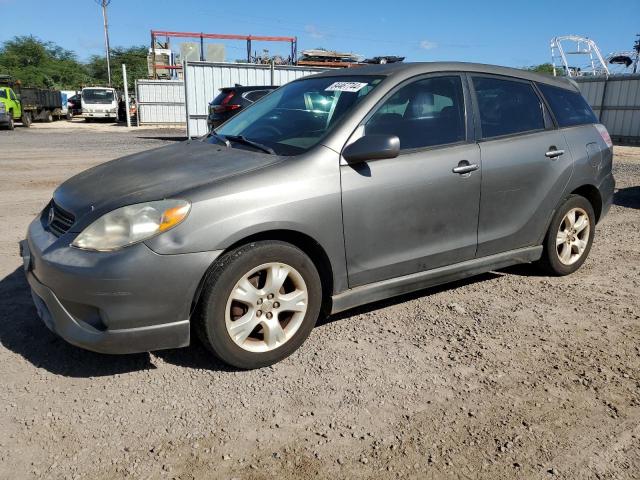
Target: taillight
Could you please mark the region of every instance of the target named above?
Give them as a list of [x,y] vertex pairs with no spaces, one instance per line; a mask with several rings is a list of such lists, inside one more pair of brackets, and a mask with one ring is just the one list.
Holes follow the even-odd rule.
[[212,109],[214,113],[222,113],[232,111],[241,108],[241,105],[237,104],[230,104],[231,99],[235,96],[236,92],[232,90],[226,94],[226,95],[218,105],[214,105]]
[[601,124],[596,124],[595,126],[602,138],[610,149],[611,148],[613,147],[613,143],[609,134],[605,126]]
[[241,105],[237,104],[228,104],[224,105],[217,105],[213,107],[213,112],[216,113],[222,113],[235,110],[241,108]]

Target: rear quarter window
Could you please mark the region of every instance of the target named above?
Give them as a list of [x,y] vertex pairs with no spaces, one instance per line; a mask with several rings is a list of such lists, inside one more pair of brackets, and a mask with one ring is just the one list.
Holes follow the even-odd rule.
[[538,86],[547,100],[556,119],[559,127],[566,127],[587,124],[598,123],[598,120],[591,108],[582,95],[577,92],[544,84],[538,84]]

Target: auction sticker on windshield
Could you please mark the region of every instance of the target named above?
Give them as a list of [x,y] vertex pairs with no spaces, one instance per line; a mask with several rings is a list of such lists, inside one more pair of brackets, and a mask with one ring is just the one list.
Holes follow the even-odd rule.
[[335,82],[327,87],[324,91],[336,91],[353,92],[357,92],[369,84],[366,83],[356,82]]

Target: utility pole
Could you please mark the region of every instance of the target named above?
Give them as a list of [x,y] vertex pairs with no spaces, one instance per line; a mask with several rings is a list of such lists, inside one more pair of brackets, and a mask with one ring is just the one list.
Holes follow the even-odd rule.
[[636,53],[636,57],[634,62],[633,73],[637,73],[638,65],[640,58],[640,34],[637,34],[638,39],[635,41],[634,45],[634,49]]
[[107,7],[111,2],[111,0],[95,0],[97,4],[101,6],[102,10],[104,30],[105,43],[106,59],[108,79],[108,84],[110,88],[112,84],[111,80],[110,57],[110,49],[108,29]]

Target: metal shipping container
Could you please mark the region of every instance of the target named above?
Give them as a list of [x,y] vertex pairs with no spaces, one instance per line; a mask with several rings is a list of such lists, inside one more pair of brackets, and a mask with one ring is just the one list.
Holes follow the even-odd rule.
[[289,66],[276,66],[252,64],[229,63],[191,62],[185,62],[183,66],[185,89],[187,124],[187,134],[190,138],[204,135],[208,132],[207,121],[209,103],[218,95],[220,88],[233,86],[237,84],[248,86],[261,85],[275,85],[280,86],[295,79],[328,70],[324,68]]
[[184,85],[182,81],[178,80],[136,80],[136,96],[139,125],[184,125],[186,121],[184,95]]
[[591,106],[601,122],[606,126],[613,140],[618,143],[640,144],[640,74],[638,75],[618,75],[606,77],[580,77],[574,78],[578,85],[583,95]]

